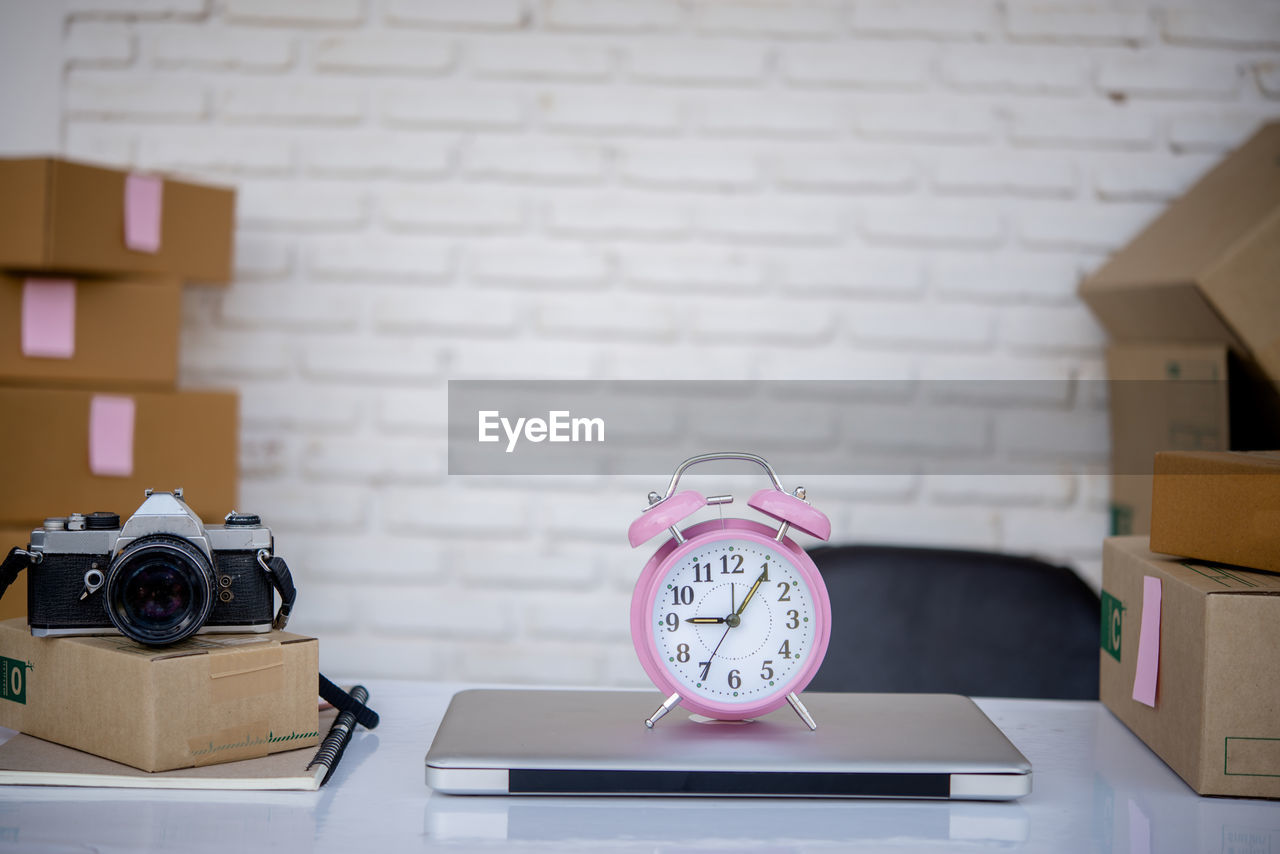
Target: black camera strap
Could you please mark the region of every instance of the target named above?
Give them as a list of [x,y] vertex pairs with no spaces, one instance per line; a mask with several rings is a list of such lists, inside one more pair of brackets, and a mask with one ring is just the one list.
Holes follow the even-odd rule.
[[[286,625],[298,594],[285,560],[277,556],[267,558],[265,552],[259,554],[259,563],[267,573],[273,586],[281,598],[281,604],[273,625],[275,629],[282,630]],[[375,728],[379,722],[379,715],[361,701],[326,678],[323,674],[319,674],[319,696],[342,713],[351,713],[357,723],[369,729]]]
[[379,715],[362,701],[353,696],[320,674],[319,679],[319,696],[333,706],[341,713],[349,712],[354,715],[356,722],[370,729],[376,728],[380,720]]
[[31,565],[33,559],[31,553],[19,547],[13,547],[0,565],[0,599],[17,578],[20,572]]
[[[267,573],[273,586],[281,598],[281,604],[273,625],[275,629],[282,630],[286,625],[298,594],[285,560],[277,556],[267,557],[260,555],[260,564]],[[357,722],[370,730],[379,724],[379,716],[370,708],[321,674],[319,674],[319,696],[342,713],[351,713]]]
[[280,597],[281,603],[272,625],[275,630],[283,630],[286,626],[297,596],[297,592],[289,570],[284,559],[277,556],[266,557],[267,552],[263,551],[258,553],[258,562],[268,576],[272,585]]

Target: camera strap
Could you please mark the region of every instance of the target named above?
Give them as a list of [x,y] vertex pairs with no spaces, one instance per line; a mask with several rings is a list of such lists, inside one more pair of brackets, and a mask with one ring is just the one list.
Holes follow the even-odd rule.
[[283,630],[286,626],[297,596],[297,592],[289,570],[283,558],[276,556],[267,557],[269,553],[264,550],[258,553],[258,564],[266,573],[272,585],[280,597],[281,604],[271,627],[277,630]]
[[[284,559],[277,556],[267,557],[267,552],[259,552],[258,560],[281,599],[281,604],[272,627],[283,631],[296,600],[297,593],[290,571]],[[321,674],[319,674],[319,696],[342,713],[351,713],[357,722],[368,729],[374,729],[379,723],[379,716],[370,708]]]
[[377,727],[380,719],[378,714],[364,703],[328,679],[323,674],[319,674],[319,696],[333,706],[341,713],[350,712],[355,718],[356,722],[370,729]]
[[0,599],[17,578],[21,571],[31,565],[33,559],[31,553],[19,547],[13,547],[0,565]]

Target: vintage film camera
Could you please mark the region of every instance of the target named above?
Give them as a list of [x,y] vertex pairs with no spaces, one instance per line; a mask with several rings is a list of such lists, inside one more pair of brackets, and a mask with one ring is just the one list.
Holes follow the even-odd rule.
[[[297,592],[283,559],[273,556],[273,534],[256,515],[228,513],[222,525],[205,525],[184,501],[181,488],[170,493],[147,490],[144,502],[122,526],[118,513],[100,512],[47,519],[42,527],[32,532],[28,549],[13,549],[0,568],[0,596],[22,568],[29,568],[28,620],[33,636],[59,636],[121,633],[142,644],[157,646],[174,643],[200,632],[264,632],[285,626]],[[281,596],[280,611],[273,617],[273,589]]]

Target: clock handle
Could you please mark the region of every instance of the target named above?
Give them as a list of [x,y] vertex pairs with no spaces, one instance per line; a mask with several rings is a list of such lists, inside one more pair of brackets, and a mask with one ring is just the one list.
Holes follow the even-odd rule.
[[758,455],[746,452],[713,452],[692,457],[681,463],[675,471],[665,494],[658,500],[664,500],[674,494],[680,478],[688,468],[701,463],[720,460],[738,460],[756,463],[764,469],[776,490],[785,492],[777,475],[767,461]]

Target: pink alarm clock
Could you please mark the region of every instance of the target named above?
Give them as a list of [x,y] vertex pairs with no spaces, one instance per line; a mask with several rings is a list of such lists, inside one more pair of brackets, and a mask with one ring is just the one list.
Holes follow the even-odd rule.
[[[635,548],[664,532],[670,535],[644,566],[632,595],[631,636],[644,671],[667,698],[645,723],[648,728],[678,704],[695,713],[716,719],[741,720],[762,715],[789,703],[810,729],[817,727],[798,696],[821,665],[829,641],[831,610],[826,586],[810,557],[786,534],[793,528],[825,541],[830,537],[830,519],[806,501],[803,487],[788,494],[765,459],[750,453],[722,452],[695,456],[678,465],[665,494],[649,493],[650,507],[628,528],[629,543]],[[692,465],[715,460],[740,460],[756,463],[765,470],[773,486],[754,493],[746,503],[778,525],[743,519],[706,520],[681,530],[679,524],[706,506],[732,503],[732,495],[705,497],[694,490],[675,492],[680,478]]]

